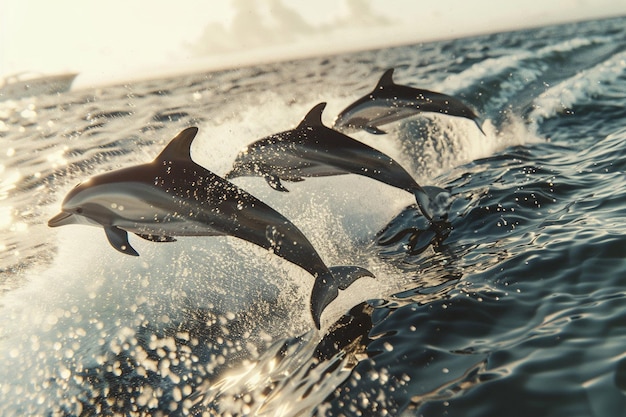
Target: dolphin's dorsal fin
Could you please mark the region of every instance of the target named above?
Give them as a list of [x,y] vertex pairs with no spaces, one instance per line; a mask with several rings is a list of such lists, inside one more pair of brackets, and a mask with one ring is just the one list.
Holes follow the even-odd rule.
[[384,88],[385,87],[389,87],[395,85],[393,81],[392,77],[394,70],[394,68],[390,68],[382,75],[377,85],[376,86],[375,90],[379,90]]
[[322,102],[313,107],[302,120],[297,127],[298,128],[310,127],[317,126],[324,126],[322,122],[322,112],[326,106],[326,102]]
[[189,127],[180,132],[176,137],[174,137],[161,153],[156,157],[155,161],[170,160],[191,159],[190,148],[193,141],[198,131],[198,127]]

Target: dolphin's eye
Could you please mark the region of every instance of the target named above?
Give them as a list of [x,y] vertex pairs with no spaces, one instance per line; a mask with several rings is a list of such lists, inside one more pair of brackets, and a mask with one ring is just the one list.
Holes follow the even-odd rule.
[[75,211],[77,214],[82,214],[83,210],[83,209],[79,207],[80,208],[76,208]]

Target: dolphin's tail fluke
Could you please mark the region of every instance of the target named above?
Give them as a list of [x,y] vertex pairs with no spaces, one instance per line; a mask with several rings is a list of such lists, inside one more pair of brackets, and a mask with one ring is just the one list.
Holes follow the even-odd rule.
[[452,200],[450,192],[442,188],[433,186],[425,186],[413,192],[417,203],[423,215],[431,222],[440,222],[446,219]]
[[320,321],[321,315],[324,310],[338,295],[338,290],[344,290],[361,277],[375,277],[372,273],[366,269],[354,266],[337,266],[329,268],[329,271],[316,277],[315,283],[311,295],[311,313],[317,329],[320,330]]

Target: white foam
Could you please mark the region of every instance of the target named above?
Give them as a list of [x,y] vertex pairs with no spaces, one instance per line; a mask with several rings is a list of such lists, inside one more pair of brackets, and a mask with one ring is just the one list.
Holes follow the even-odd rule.
[[[476,63],[458,74],[450,74],[439,86],[435,86],[441,91],[445,91],[452,94],[476,84],[476,80],[486,79],[501,74],[510,69],[514,68],[516,73],[527,82],[534,80],[540,75],[547,66],[544,61],[546,57],[557,52],[559,53],[568,52],[591,45],[593,43],[603,43],[608,42],[611,38],[603,37],[597,37],[593,38],[579,38],[569,39],[554,45],[549,45],[534,51],[518,51],[514,54],[508,54],[493,58],[486,59]],[[526,64],[519,64],[523,61],[533,59],[538,67],[534,68],[530,67]],[[504,90],[508,90],[512,87],[507,85],[506,80],[504,83]],[[501,94],[503,97],[507,94]]]
[[607,89],[606,84],[611,84],[616,82],[623,75],[626,68],[626,52],[622,52],[614,55],[607,60],[589,69],[580,72],[574,76],[550,88],[541,94],[533,101],[534,107],[533,111],[530,113],[529,118],[537,123],[572,108],[576,104],[583,103],[589,100],[593,95],[601,92]]

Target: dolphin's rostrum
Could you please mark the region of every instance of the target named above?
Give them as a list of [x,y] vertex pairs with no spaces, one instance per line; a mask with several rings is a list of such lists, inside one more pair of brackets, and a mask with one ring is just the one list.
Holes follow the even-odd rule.
[[435,187],[422,188],[402,166],[389,156],[361,142],[325,126],[322,121],[322,113],[327,103],[320,103],[312,108],[296,128],[263,138],[250,144],[238,154],[232,168],[225,177],[230,179],[242,176],[263,176],[270,186],[279,191],[288,191],[280,181],[302,181],[307,177],[317,177],[350,174],[365,176],[414,194],[417,203],[423,215],[430,221],[438,222],[446,216],[445,208],[436,202],[448,199],[441,196],[449,196],[448,191]]
[[361,129],[373,134],[386,134],[378,127],[424,112],[432,112],[454,116],[463,117],[474,121],[484,135],[478,116],[470,108],[457,98],[441,93],[411,87],[394,83],[392,77],[394,68],[385,71],[373,91],[357,100],[341,112],[334,121],[333,128],[345,132],[355,131]]
[[315,277],[311,300],[311,311],[316,327],[320,329],[320,317],[324,309],[338,294],[338,290],[346,288],[359,278],[374,275],[364,268],[349,266],[327,267],[309,241],[295,225],[279,213],[250,194],[192,161],[189,149],[199,129],[191,127],[180,132],[152,162],[98,175],[80,184],[68,193],[62,204],[62,212],[49,220],[48,225],[53,227],[71,224],[85,224],[103,227],[108,240],[113,247],[124,254],[139,255],[128,241],[128,231],[154,242],[173,242],[175,236],[233,236],[256,244],[301,267]]

